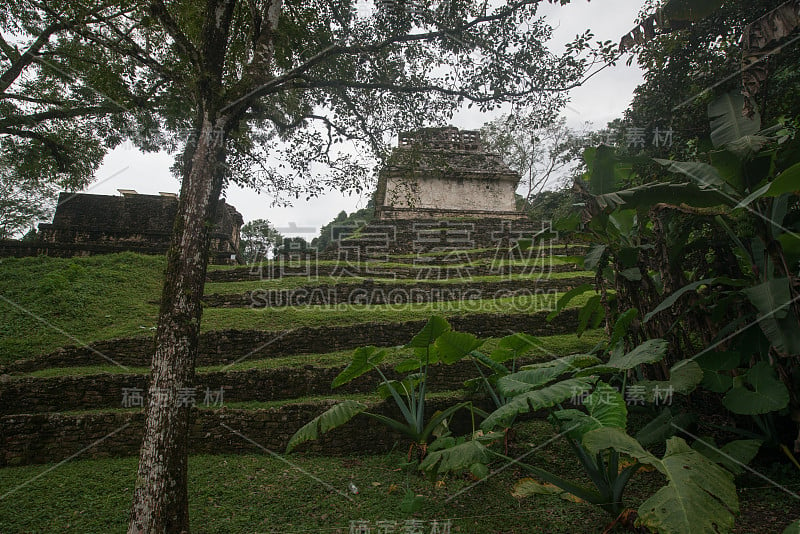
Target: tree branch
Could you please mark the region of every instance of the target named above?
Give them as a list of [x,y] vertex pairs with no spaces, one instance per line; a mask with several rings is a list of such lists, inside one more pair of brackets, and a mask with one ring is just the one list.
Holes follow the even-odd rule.
[[533,4],[537,4],[541,0],[524,0],[511,4],[506,8],[494,14],[477,17],[460,26],[453,28],[443,28],[433,31],[416,34],[406,34],[390,37],[374,44],[350,46],[338,45],[330,45],[296,67],[279,76],[269,78],[269,71],[266,64],[256,64],[255,59],[249,66],[251,70],[263,73],[260,77],[263,81],[256,79],[245,80],[233,87],[231,93],[233,102],[223,109],[246,107],[254,100],[278,89],[285,83],[299,77],[315,66],[328,60],[344,55],[373,54],[381,51],[393,45],[424,41],[444,37],[449,37],[482,24],[502,19],[510,15],[520,8]]
[[71,27],[61,23],[53,23],[46,27],[24,53],[20,55],[0,77],[0,93],[3,93],[18,77],[24,69],[34,61],[35,57],[53,34]]
[[77,117],[90,115],[99,116],[120,111],[117,105],[101,105],[99,106],[87,106],[65,109],[54,109],[42,112],[22,115],[15,115],[7,116],[0,119],[0,133],[12,133],[6,130],[10,127],[35,125],[49,120],[58,119],[69,119]]
[[187,57],[193,67],[199,71],[203,68],[203,62],[201,56],[197,49],[181,30],[180,27],[170,14],[162,0],[152,0],[150,6],[150,11],[152,15],[159,19],[167,32],[173,39],[176,45]]

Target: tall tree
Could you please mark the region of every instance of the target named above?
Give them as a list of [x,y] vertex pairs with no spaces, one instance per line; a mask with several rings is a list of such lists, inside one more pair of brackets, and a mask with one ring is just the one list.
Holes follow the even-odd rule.
[[90,183],[107,150],[129,136],[140,148],[154,150],[160,145],[152,135],[159,132],[150,125],[149,105],[164,81],[137,70],[138,62],[133,58],[96,45],[82,37],[96,32],[129,16],[134,6],[113,1],[73,2],[66,0],[10,0],[0,5],[0,186],[3,192],[0,213],[5,235],[12,235],[50,212],[59,190],[80,190]]
[[[234,181],[274,193],[285,192],[306,197],[332,186],[359,191],[368,173],[360,156],[366,147],[381,155],[387,137],[400,129],[445,123],[464,102],[486,111],[505,101],[516,107],[536,105],[546,114],[563,104],[565,90],[578,84],[589,61],[611,56],[610,42],[590,50],[590,34],[581,35],[559,56],[544,47],[552,29],[535,13],[539,0],[516,0],[493,7],[482,1],[377,2],[373,5],[349,0],[172,0],[132,0],[122,3],[123,16],[102,18],[95,27],[75,32],[77,43],[136,64],[125,79],[127,90],[157,79],[157,89],[147,101],[149,137],[180,149],[175,168],[181,180],[180,199],[169,252],[155,340],[144,435],[128,532],[183,532],[189,530],[187,487],[188,407],[179,402],[181,390],[193,387],[210,225],[224,184]],[[357,152],[339,149],[347,139],[361,146]]]
[[264,259],[268,259],[268,252],[282,243],[283,237],[273,225],[267,219],[256,219],[247,223],[241,228],[240,235],[240,243],[239,252],[242,259],[245,263],[252,263]]
[[562,117],[545,121],[538,113],[513,115],[504,115],[484,125],[481,129],[481,136],[488,149],[497,152],[509,166],[521,175],[520,193],[524,198],[527,208],[534,197],[545,189],[563,185],[572,178],[573,171],[577,168],[581,149],[576,141],[582,132],[578,132],[566,126],[566,119]]

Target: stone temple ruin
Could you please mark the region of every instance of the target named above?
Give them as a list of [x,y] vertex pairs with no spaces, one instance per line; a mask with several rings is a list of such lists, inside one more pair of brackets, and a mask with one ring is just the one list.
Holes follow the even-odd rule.
[[[13,248],[10,243],[3,246],[2,255],[45,255],[59,257],[79,256],[129,251],[147,254],[165,254],[169,247],[178,201],[177,195],[169,193],[154,195],[139,194],[132,190],[120,190],[121,196],[61,192],[52,223],[40,223],[35,241],[17,242]],[[219,201],[214,229],[211,236],[210,255],[209,262],[219,264],[240,263],[238,254],[242,214],[223,200]]]
[[398,146],[393,151],[385,167],[380,171],[375,201],[375,214],[377,219],[385,220],[400,219],[426,219],[453,217],[484,217],[508,219],[524,218],[524,214],[516,211],[515,192],[520,178],[519,174],[509,168],[498,155],[484,150],[478,131],[461,131],[453,127],[426,129],[400,134]]
[[374,200],[375,216],[369,224],[348,223],[352,228],[338,227],[334,229],[334,245],[322,255],[352,261],[365,257],[378,257],[383,253],[419,253],[439,251],[458,253],[463,250],[498,247],[507,249],[520,239],[530,239],[542,230],[542,221],[530,221],[524,213],[516,210],[515,193],[520,176],[506,165],[498,155],[484,150],[478,131],[461,131],[454,127],[432,128],[401,134],[398,144],[379,173],[378,185]]

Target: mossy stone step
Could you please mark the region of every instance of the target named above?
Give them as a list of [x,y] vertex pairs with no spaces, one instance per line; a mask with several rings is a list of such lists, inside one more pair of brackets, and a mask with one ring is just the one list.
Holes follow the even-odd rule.
[[[71,457],[90,458],[133,456],[138,454],[143,434],[144,414],[142,410],[114,410],[87,412],[8,415],[0,417],[0,467],[57,462]],[[283,453],[290,437],[303,425],[343,399],[324,399],[305,401],[268,408],[240,409],[226,407],[190,409],[189,448],[191,454],[248,454],[270,452]],[[398,442],[407,442],[403,436],[386,428],[367,416],[360,415],[347,424],[306,445],[302,449],[324,454],[339,455],[351,453],[365,454],[387,452]],[[426,416],[460,401],[458,392],[449,395],[431,396],[426,404]],[[376,400],[366,400],[371,411],[395,418],[403,417],[393,404]],[[459,431],[467,431],[472,421],[468,413],[461,412],[450,425]],[[489,405],[481,401],[482,409],[492,409]]]

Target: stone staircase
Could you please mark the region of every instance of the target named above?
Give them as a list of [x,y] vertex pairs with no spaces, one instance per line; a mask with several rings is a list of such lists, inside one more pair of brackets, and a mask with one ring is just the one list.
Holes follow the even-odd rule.
[[[195,453],[232,453],[257,452],[261,446],[280,453],[295,430],[339,400],[356,396],[373,406],[374,411],[397,416],[392,407],[374,394],[377,378],[372,373],[332,391],[331,383],[349,361],[346,352],[361,346],[397,347],[406,343],[425,325],[425,319],[397,322],[367,322],[339,325],[333,312],[320,325],[279,331],[245,330],[219,330],[202,333],[195,388],[185,392],[185,403],[191,415],[191,450]],[[0,466],[55,462],[80,454],[81,458],[137,455],[143,427],[142,405],[147,401],[147,370],[154,348],[149,337],[97,341],[86,346],[70,346],[33,358],[15,361],[0,369]],[[354,278],[334,285],[312,280],[300,287],[280,288],[280,279],[286,275],[257,274],[249,268],[221,269],[209,272],[205,306],[253,308],[245,313],[259,313],[259,307],[321,306],[326,303],[300,302],[300,294],[331,289],[338,291],[337,304],[372,306],[432,302],[447,290],[461,298],[473,290],[473,301],[482,302],[539,290],[551,293],[550,306],[557,294],[590,280],[564,257],[549,272],[565,275],[550,279],[521,259],[492,272],[493,256],[464,253],[475,258],[469,278],[450,278],[452,271],[439,255],[416,256],[410,265],[408,255],[389,254],[385,260],[357,264],[395,277]],[[468,306],[445,313],[454,329],[490,339],[521,331],[538,336],[546,346],[549,337],[574,333],[578,320],[576,309],[567,310],[551,323],[546,321],[547,310],[513,311],[490,313]],[[362,417],[311,445],[307,449],[328,454],[387,451],[400,437]],[[431,412],[466,396],[462,383],[477,376],[473,363],[465,361],[449,366],[434,366],[430,371]],[[217,293],[214,286],[233,282],[254,286],[243,293]],[[537,254],[532,262],[574,252],[580,247],[569,246]],[[383,296],[372,302],[357,302],[356,297],[365,293]],[[420,272],[444,272],[447,277],[417,276]],[[395,376],[390,363],[383,367],[389,378]],[[592,346],[588,342],[572,344],[584,351]],[[269,290],[257,286],[264,280],[274,285]],[[393,292],[410,298],[385,299]],[[256,295],[266,295],[258,306],[253,304]],[[336,265],[318,264],[323,270]]]

